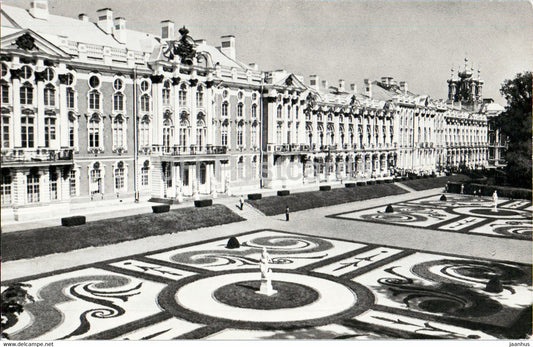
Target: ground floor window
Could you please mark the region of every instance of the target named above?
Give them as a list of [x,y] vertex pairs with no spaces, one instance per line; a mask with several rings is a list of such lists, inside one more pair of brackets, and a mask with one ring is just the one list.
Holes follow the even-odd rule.
[[69,178],[69,192],[71,197],[77,195],[77,188],[76,175],[76,171],[70,171]]
[[101,170],[95,168],[90,171],[90,193],[91,195],[98,194],[102,193],[101,174]]
[[199,174],[200,184],[205,184],[206,182],[206,166],[205,164],[201,164],[199,170]]
[[141,168],[141,186],[147,187],[149,184],[149,175],[150,171],[149,167],[145,167]]
[[39,184],[40,176],[37,174],[29,174],[27,177],[27,202],[30,203],[35,203],[40,201],[39,188],[40,188]]
[[120,190],[124,189],[125,183],[125,175],[124,168],[118,168],[116,169],[115,170],[115,188],[116,190]]
[[50,172],[49,177],[49,188],[50,200],[58,200],[58,174],[55,172]]
[[6,175],[2,174],[1,179],[1,204],[4,205],[8,205],[12,203],[12,178],[10,175]]

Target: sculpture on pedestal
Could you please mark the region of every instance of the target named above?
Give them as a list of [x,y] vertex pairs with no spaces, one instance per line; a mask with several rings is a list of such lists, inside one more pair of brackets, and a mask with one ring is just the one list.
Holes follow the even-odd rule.
[[260,261],[261,281],[260,290],[255,292],[262,295],[271,296],[277,293],[277,291],[273,289],[271,281],[272,271],[269,267],[269,263],[273,261],[270,258],[265,247],[263,247],[262,253]]
[[495,190],[492,195],[493,202],[494,204],[493,211],[496,212],[498,211],[497,206],[498,208],[498,195],[496,190]]

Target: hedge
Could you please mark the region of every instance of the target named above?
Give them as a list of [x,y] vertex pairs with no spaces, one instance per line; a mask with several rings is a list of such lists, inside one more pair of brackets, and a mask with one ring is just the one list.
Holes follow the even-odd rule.
[[375,185],[376,183],[376,181],[374,180],[369,180],[371,181],[367,181],[367,185]]
[[347,188],[352,188],[356,186],[356,183],[346,183],[345,186]]
[[330,186],[324,185],[326,186],[320,186],[319,189],[321,191],[329,191],[331,190],[331,186]]
[[448,188],[447,192],[452,193],[460,193],[462,183],[464,186],[463,193],[465,194],[474,195],[472,194],[487,196],[492,196],[492,195],[496,189],[499,197],[504,197],[508,198],[517,199],[532,200],[532,190],[528,189],[513,187],[497,186],[489,185],[485,185],[477,183],[466,183],[450,182],[447,184]]
[[194,203],[195,207],[199,207],[197,208],[203,207],[212,206],[212,199],[205,199],[203,200],[195,200]]
[[64,226],[71,226],[82,225],[86,223],[86,217],[84,216],[70,216],[72,217],[67,217],[61,218],[61,225]]
[[248,194],[248,200],[258,200],[262,199],[262,194],[260,193],[254,193],[252,194]]
[[153,213],[162,213],[169,212],[170,210],[170,205],[154,205],[156,206],[152,206],[152,209]]
[[356,183],[358,187],[359,186],[365,186],[368,184],[366,182],[362,181]]
[[279,190],[278,192],[277,190],[277,195],[280,196],[285,196],[290,195],[290,191],[288,190]]

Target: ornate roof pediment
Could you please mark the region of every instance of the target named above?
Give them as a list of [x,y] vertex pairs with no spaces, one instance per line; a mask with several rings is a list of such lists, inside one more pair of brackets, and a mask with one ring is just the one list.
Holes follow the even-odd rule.
[[52,58],[60,58],[67,59],[71,58],[71,55],[36,33],[29,29],[25,29],[18,32],[2,37],[1,42],[2,52],[25,53],[23,52],[46,56]]

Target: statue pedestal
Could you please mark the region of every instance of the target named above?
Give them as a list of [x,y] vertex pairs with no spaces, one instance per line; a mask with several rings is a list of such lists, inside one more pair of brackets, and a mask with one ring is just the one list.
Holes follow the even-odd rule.
[[273,289],[270,279],[265,279],[264,277],[261,281],[260,290],[255,292],[258,294],[269,296],[271,296],[277,293],[277,291]]

